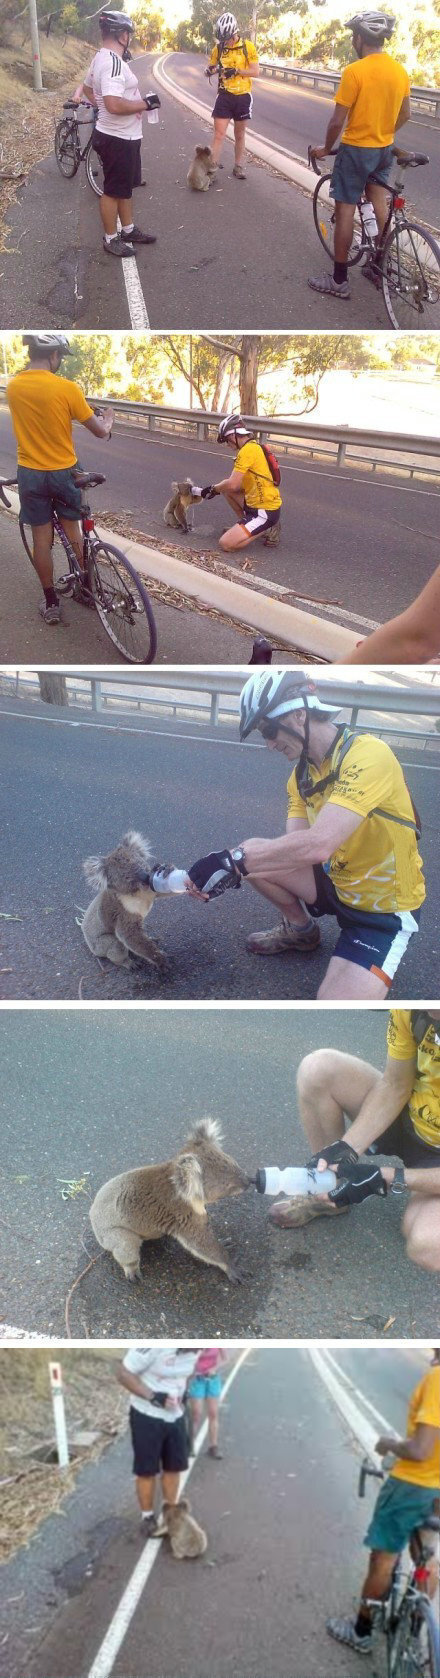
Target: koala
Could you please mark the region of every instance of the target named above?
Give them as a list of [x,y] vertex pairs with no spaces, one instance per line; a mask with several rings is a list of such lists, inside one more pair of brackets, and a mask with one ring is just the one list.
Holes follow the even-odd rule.
[[183,1496],[177,1504],[173,1505],[164,1500],[161,1512],[160,1523],[157,1530],[156,1537],[169,1536],[172,1553],[176,1559],[195,1558],[204,1554],[208,1543],[207,1535],[191,1514],[191,1505],[188,1499]]
[[124,836],[116,849],[106,856],[86,858],[83,867],[87,881],[97,894],[78,922],[89,950],[98,957],[105,957],[118,966],[129,964],[131,952],[161,970],[166,967],[166,958],[158,944],[143,932],[143,922],[157,899],[150,885],[150,876],[155,864],[148,842],[137,832],[129,831]]
[[219,1267],[233,1283],[242,1280],[208,1223],[206,1207],[227,1196],[237,1196],[246,1191],[254,1180],[221,1148],[221,1134],[216,1121],[206,1117],[195,1125],[183,1146],[174,1158],[154,1166],[145,1166],[129,1170],[107,1181],[99,1190],[90,1209],[92,1227],[98,1243],[111,1253],[129,1281],[140,1279],[140,1258],[142,1242],[170,1235],[195,1257],[208,1264]]
[[189,533],[189,527],[186,515],[189,506],[199,500],[200,496],[193,495],[191,480],[187,479],[181,483],[173,482],[171,487],[172,494],[163,511],[163,518],[166,525],[183,530],[185,533]]
[[187,175],[187,184],[193,191],[206,191],[210,189],[211,179],[216,173],[217,166],[214,161],[211,149],[208,145],[196,145],[195,154]]

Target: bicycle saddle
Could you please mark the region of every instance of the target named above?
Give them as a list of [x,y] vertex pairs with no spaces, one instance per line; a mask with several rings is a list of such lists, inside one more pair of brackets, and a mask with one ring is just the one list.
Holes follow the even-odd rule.
[[433,1515],[423,1520],[422,1529],[427,1529],[436,1532],[440,1532],[440,1517]]
[[83,471],[74,472],[74,480],[77,487],[83,489],[97,486],[105,482],[105,474],[92,474]]
[[397,161],[402,168],[411,167],[415,167],[428,164],[429,162],[429,158],[426,154],[406,153],[400,153],[397,149],[395,153]]

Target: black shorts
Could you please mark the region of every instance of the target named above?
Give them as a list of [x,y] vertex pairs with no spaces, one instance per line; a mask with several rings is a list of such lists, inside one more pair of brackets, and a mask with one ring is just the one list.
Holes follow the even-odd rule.
[[104,193],[114,199],[130,199],[135,185],[139,184],[141,139],[123,139],[94,129],[93,145],[102,162],[104,177]]
[[131,1406],[129,1414],[134,1456],[133,1463],[133,1472],[136,1477],[152,1478],[162,1470],[171,1473],[180,1473],[185,1471],[188,1466],[188,1442],[185,1416],[169,1422],[161,1418],[155,1419]]
[[440,1148],[429,1146],[416,1134],[407,1105],[389,1127],[366,1152],[383,1156],[398,1156],[405,1166],[412,1169],[426,1169],[436,1166],[440,1169]]
[[249,534],[258,535],[263,534],[270,528],[276,525],[280,519],[281,508],[272,509],[256,508],[252,508],[244,501],[242,517],[239,520]]
[[332,954],[364,967],[390,987],[399,964],[406,951],[410,938],[418,929],[421,910],[380,913],[348,905],[339,898],[333,883],[322,864],[314,865],[314,874],[317,893],[315,903],[306,905],[311,918],[319,918],[325,915],[334,915],[337,919],[341,932]]
[[213,117],[218,117],[236,122],[247,121],[252,118],[253,98],[252,93],[235,94],[230,92],[220,86],[212,113]]

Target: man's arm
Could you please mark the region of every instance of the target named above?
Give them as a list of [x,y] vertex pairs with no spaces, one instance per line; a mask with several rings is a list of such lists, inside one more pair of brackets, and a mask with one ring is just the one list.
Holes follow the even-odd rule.
[[330,801],[320,812],[314,824],[297,831],[273,840],[254,838],[244,842],[244,859],[248,874],[257,876],[274,876],[289,872],[303,862],[316,863],[328,861],[336,850],[351,836],[366,818]]
[[[359,1155],[364,1154],[367,1148],[382,1135],[398,1116],[405,1106],[412,1092],[416,1070],[416,1058],[400,1060],[388,1056],[383,1076],[368,1094],[357,1117],[345,1132],[344,1139]],[[388,1176],[385,1166],[382,1172],[387,1181],[392,1181],[394,1168],[390,1167]]]
[[402,1440],[389,1436],[381,1436],[377,1442],[375,1448],[379,1455],[385,1455],[391,1452],[398,1458],[415,1462],[423,1462],[430,1458],[435,1447],[440,1429],[424,1424],[418,1424],[412,1437]]
[[74,98],[84,98],[88,100],[90,104],[96,106],[96,100],[92,86],[84,82],[81,88],[76,90]]
[[369,664],[373,661],[381,662],[411,663],[424,662],[430,658],[437,657],[440,651],[440,564],[426,585],[411,605],[403,612],[365,638],[344,661],[348,663]]
[[212,486],[218,493],[228,490],[236,492],[242,488],[244,479],[244,474],[237,471],[233,470],[230,477],[217,483]]
[[[428,1198],[440,1196],[440,1165],[424,1168],[404,1168],[404,1177],[405,1187],[413,1192]],[[394,1178],[394,1167],[381,1166],[381,1176],[391,1186]]]
[[337,103],[335,106],[329,121],[324,145],[316,146],[311,146],[311,155],[319,158],[323,158],[329,154],[333,149],[344,127],[348,114],[349,108]]
[[408,94],[403,100],[395,125],[395,132],[397,132],[404,124],[410,120],[411,110],[410,96]]
[[103,101],[106,109],[112,114],[117,116],[126,114],[131,115],[135,113],[145,112],[145,102],[141,97],[130,100],[123,97],[119,97],[115,95],[103,95]]
[[111,408],[100,414],[93,414],[89,419],[82,422],[85,428],[92,432],[92,434],[101,439],[106,439],[110,437],[114,420],[114,412]]
[[118,1365],[116,1371],[116,1377],[119,1383],[130,1392],[139,1397],[151,1401],[154,1395],[153,1393],[140,1378],[126,1369],[122,1361]]

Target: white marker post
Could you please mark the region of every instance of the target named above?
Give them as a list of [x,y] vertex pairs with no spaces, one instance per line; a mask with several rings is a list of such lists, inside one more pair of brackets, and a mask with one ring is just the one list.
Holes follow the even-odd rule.
[[30,22],[33,72],[34,91],[43,92],[43,87],[39,38],[36,0],[28,0],[28,6]]
[[50,1382],[52,1397],[58,1459],[60,1469],[65,1469],[69,1464],[69,1452],[65,1413],[62,1374],[60,1363],[49,1362],[49,1368]]

